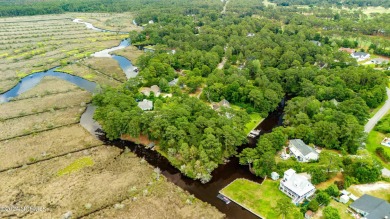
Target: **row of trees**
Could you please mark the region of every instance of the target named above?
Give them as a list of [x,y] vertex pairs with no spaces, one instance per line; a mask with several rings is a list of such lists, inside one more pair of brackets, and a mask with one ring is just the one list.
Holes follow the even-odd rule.
[[282,0],[270,0],[270,1],[282,6],[296,5],[300,5],[321,6],[329,6],[350,7],[357,7],[378,6],[382,6],[388,8],[390,7],[390,3],[388,1],[384,0],[373,0],[369,1],[365,0],[346,0],[341,2],[336,0],[325,0],[327,1],[321,0],[288,0],[290,1]]

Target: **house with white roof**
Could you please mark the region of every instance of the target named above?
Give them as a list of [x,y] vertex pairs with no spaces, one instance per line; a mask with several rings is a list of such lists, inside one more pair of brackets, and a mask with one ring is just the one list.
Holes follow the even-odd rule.
[[295,157],[299,162],[307,162],[311,160],[318,160],[319,156],[315,149],[307,145],[300,139],[293,139],[289,141],[289,145],[290,155]]
[[294,204],[297,204],[301,202],[305,199],[308,198],[314,194],[316,190],[315,188],[308,179],[304,176],[296,174],[296,170],[290,169],[286,171],[285,170],[283,178],[280,182],[280,184],[279,189],[284,193],[289,196]]
[[153,102],[149,100],[145,99],[143,101],[139,102],[138,103],[138,107],[145,111],[150,110],[154,109],[153,108]]

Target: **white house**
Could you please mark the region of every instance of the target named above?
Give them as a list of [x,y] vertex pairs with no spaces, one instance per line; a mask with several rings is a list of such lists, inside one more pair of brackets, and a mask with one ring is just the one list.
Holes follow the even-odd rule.
[[344,203],[344,204],[348,203],[348,202],[350,198],[348,195],[342,195],[339,200],[339,202]]
[[301,175],[296,174],[296,170],[290,169],[286,171],[285,170],[283,178],[280,182],[279,190],[280,188],[280,190],[291,198],[293,203],[297,204],[301,202],[306,198],[310,197],[314,194],[316,190],[314,186],[311,184],[307,178]]
[[307,145],[300,139],[293,139],[289,141],[289,145],[290,155],[295,157],[298,161],[303,162],[307,162],[311,160],[318,160],[319,154],[311,147]]
[[355,52],[351,54],[352,57],[356,59],[358,60],[356,61],[362,61],[368,59],[370,56],[370,54],[363,52]]

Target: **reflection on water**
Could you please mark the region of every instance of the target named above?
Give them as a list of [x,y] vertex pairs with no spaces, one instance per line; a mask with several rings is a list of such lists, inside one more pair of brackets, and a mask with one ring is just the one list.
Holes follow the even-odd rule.
[[38,85],[41,80],[46,76],[51,76],[59,78],[67,81],[76,85],[81,88],[86,90],[90,92],[94,92],[96,88],[96,83],[87,80],[80,77],[61,72],[56,72],[55,69],[57,68],[53,68],[45,72],[40,72],[32,74],[24,78],[14,87],[10,90],[0,95],[0,103],[8,102],[10,99],[14,98]]

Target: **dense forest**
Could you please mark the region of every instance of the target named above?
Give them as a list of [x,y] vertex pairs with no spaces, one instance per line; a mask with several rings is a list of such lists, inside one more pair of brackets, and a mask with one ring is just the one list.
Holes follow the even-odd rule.
[[166,0],[162,1],[156,0],[133,0],[130,2],[127,0],[60,0],[62,1],[52,0],[41,1],[33,0],[0,0],[0,17],[15,16],[24,16],[48,14],[56,14],[68,12],[117,12],[134,11],[160,8],[170,8],[179,6],[182,7],[189,7],[193,5],[206,8],[213,7],[221,7],[218,1],[197,1],[195,5],[191,0]]
[[[242,130],[248,118],[247,113],[256,112],[265,117],[276,108],[283,97],[287,95],[293,98],[287,102],[283,127],[261,137],[256,148],[244,150],[239,156],[242,164],[252,164],[251,169],[259,176],[268,175],[273,168],[284,169],[286,164],[276,164],[273,155],[283,147],[288,138],[301,138],[307,143],[352,154],[356,153],[358,148],[364,140],[363,127],[369,116],[369,109],[379,106],[385,99],[386,76],[383,72],[357,65],[357,61],[345,53],[337,51],[340,46],[360,47],[359,41],[346,39],[342,40],[333,37],[331,28],[322,33],[316,28],[325,25],[338,25],[346,29],[338,31],[343,33],[353,30],[347,29],[351,14],[344,14],[346,23],[333,18],[326,23],[319,16],[312,19],[297,13],[292,9],[276,9],[272,12],[262,12],[264,6],[260,4],[256,7],[241,7],[241,3],[233,1],[225,14],[212,8],[196,7],[184,7],[179,10],[165,9],[149,11],[140,11],[135,19],[138,24],[146,24],[152,19],[154,24],[148,24],[141,33],[133,32],[129,34],[133,44],[139,46],[154,45],[154,52],[149,52],[140,57],[137,64],[140,70],[138,79],[129,82],[116,90],[108,89],[102,94],[95,97],[94,103],[99,106],[96,116],[110,138],[117,138],[126,133],[133,137],[144,136],[159,143],[159,151],[186,175],[207,182],[211,177],[211,172],[228,157],[236,154],[236,148],[245,142],[245,134]],[[137,92],[141,86],[159,85],[163,92],[172,93],[173,97],[166,99],[152,95],[148,97]],[[225,99],[246,111],[224,109],[220,111],[213,111],[209,105]],[[144,113],[136,107],[136,102],[146,98],[155,102],[155,111]],[[319,177],[318,182],[325,180],[324,165],[319,168],[311,169],[312,174]],[[170,87],[167,83],[175,78],[179,79],[177,86]],[[357,178],[351,169],[351,180],[364,181]],[[263,14],[262,18],[252,16],[254,12]],[[367,166],[368,170],[378,166]]]
[[390,2],[386,0],[368,0],[370,1],[364,0],[346,0],[342,1],[334,0],[286,0],[270,0],[270,2],[276,3],[276,4],[281,6],[298,5],[307,5],[314,6],[312,5],[329,6],[335,6],[354,7],[358,7],[377,6],[382,6],[388,8],[390,7]]
[[128,89],[130,85],[126,85],[124,89],[108,89],[102,94],[95,96],[93,103],[99,107],[94,117],[103,123],[102,124],[109,138],[114,139],[118,138],[125,133],[135,137],[142,135],[146,135],[151,140],[158,140],[159,150],[165,154],[170,159],[171,163],[189,177],[199,179],[203,182],[208,182],[211,178],[211,171],[224,161],[223,159],[231,156],[236,153],[236,148],[246,142],[246,134],[244,131],[244,126],[248,118],[246,113],[227,109],[220,112],[215,111],[202,101],[196,98],[185,95],[176,95],[175,97],[167,99],[155,99],[154,112],[145,112],[138,108],[135,100],[135,96]]
[[[283,126],[261,137],[256,148],[246,149],[239,155],[241,164],[249,164],[257,176],[264,176],[275,168],[282,170],[291,164],[287,163],[276,164],[273,155],[284,146],[287,139],[302,138],[306,143],[340,151],[346,154],[356,154],[358,148],[364,140],[363,127],[369,116],[369,109],[377,107],[385,100],[386,74],[366,66],[361,66],[348,54],[337,50],[341,47],[347,47],[388,56],[390,44],[386,38],[390,32],[388,23],[390,18],[389,14],[372,14],[368,16],[361,11],[336,10],[323,6],[324,2],[308,1],[289,1],[289,4],[312,4],[316,6],[309,8],[265,6],[262,2],[252,0],[244,1],[229,1],[224,11],[224,1],[180,1],[176,0],[162,1],[150,0],[124,1],[101,0],[87,1],[82,0],[46,1],[19,0],[15,1],[0,1],[0,16],[14,16],[53,13],[98,11],[109,12],[136,11],[135,22],[145,28],[140,32],[131,32],[129,36],[133,45],[142,46],[153,45],[153,52],[149,52],[139,58],[137,64],[140,70],[138,77],[129,81],[119,88],[107,88],[100,94],[95,96],[93,101],[98,107],[95,117],[102,125],[110,139],[115,139],[127,134],[135,138],[141,135],[157,143],[160,151],[175,166],[188,176],[206,182],[211,179],[211,172],[228,158],[237,154],[236,148],[246,142],[245,124],[250,120],[248,114],[257,113],[264,117],[274,110],[286,95],[292,98],[286,104]],[[153,95],[147,96],[139,92],[140,87],[159,85],[162,92],[171,93],[173,98],[164,98]],[[150,112],[141,111],[136,104],[144,98],[154,102],[154,110]],[[235,108],[222,108],[216,111],[209,106],[223,100],[229,101]],[[315,168],[310,170],[314,176],[323,177],[325,163],[322,169]],[[360,5],[360,1],[344,1],[344,6]],[[368,169],[377,168],[376,164],[366,161]],[[351,180],[364,181],[353,174],[351,169]],[[168,82],[177,78],[177,86],[170,86]],[[292,164],[298,170],[304,168]],[[282,1],[273,1],[282,5]],[[330,5],[336,2],[327,1]]]

